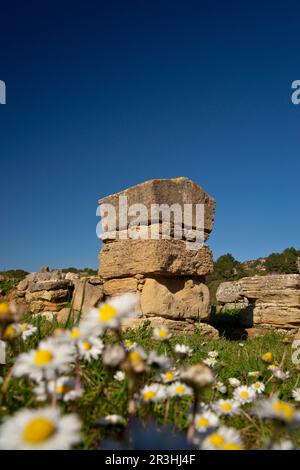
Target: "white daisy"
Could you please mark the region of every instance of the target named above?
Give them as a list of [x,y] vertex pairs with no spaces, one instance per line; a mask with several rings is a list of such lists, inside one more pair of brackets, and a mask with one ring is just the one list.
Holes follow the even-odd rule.
[[300,412],[296,411],[293,405],[290,404],[279,399],[275,396],[272,396],[267,399],[263,399],[257,402],[256,406],[253,408],[252,412],[259,417],[273,419],[281,421],[287,424],[300,424]]
[[125,380],[125,373],[122,371],[120,370],[116,372],[113,377],[116,381],[121,382]]
[[165,372],[160,375],[163,382],[165,383],[169,383],[173,382],[178,378],[179,372],[175,370],[170,370]]
[[57,408],[50,407],[34,410],[24,409],[18,412],[3,423],[0,429],[0,450],[65,450],[69,449],[80,441],[80,430],[81,426],[78,418],[75,414],[71,414],[62,416]]
[[108,301],[100,305],[100,307],[91,309],[81,323],[85,331],[90,331],[90,333],[95,335],[104,332],[107,328],[114,329],[119,328],[122,320],[126,318],[137,316],[138,313],[136,309],[138,302],[138,297],[134,294],[128,293],[114,298],[112,298]]
[[170,359],[165,355],[158,355],[156,351],[150,351],[147,362],[150,366],[163,370],[167,370],[170,368],[171,362],[170,364]]
[[17,358],[13,370],[13,375],[18,377],[26,375],[33,379],[38,381],[42,379],[52,379],[56,374],[61,373],[68,372],[72,363],[75,361],[75,348],[70,344],[58,343],[51,338],[49,338],[40,342],[38,347],[36,350],[32,350],[27,353],[22,353]]
[[192,355],[193,351],[193,349],[186,345],[182,344],[176,344],[174,348],[175,351],[178,356],[183,357],[181,358],[188,356],[190,357]]
[[171,333],[167,327],[163,325],[164,326],[158,327],[153,329],[153,339],[160,341],[165,341],[171,338],[172,334]]
[[239,433],[233,428],[225,427],[227,426],[223,426],[212,433],[204,439],[201,445],[201,449],[206,450],[243,450],[243,445]]
[[211,351],[209,351],[207,355],[209,356],[207,357],[217,358],[219,356],[219,352],[215,350]]
[[132,368],[134,372],[139,373],[145,372],[146,368],[146,364],[147,356],[145,352],[142,348],[138,346],[130,351],[127,357],[128,360],[131,368]]
[[57,398],[65,402],[73,401],[82,396],[84,390],[83,390],[82,386],[78,388],[74,377],[63,376],[54,381],[49,381],[47,388],[51,395],[55,393]]
[[218,416],[214,413],[210,411],[206,411],[200,414],[196,414],[194,422],[195,422],[195,428],[198,432],[203,433],[208,431],[209,429],[217,427],[219,424],[219,420]]
[[168,388],[167,392],[170,397],[181,396],[188,395],[192,395],[192,389],[184,384],[184,383],[177,381],[168,386]]
[[223,382],[219,381],[217,381],[213,386],[212,388],[216,390],[220,393],[225,394],[227,392],[227,388],[225,384]]
[[203,359],[203,363],[212,368],[217,364],[217,359],[216,361],[215,357],[210,356],[208,357],[204,360]]
[[114,344],[116,345],[107,345],[104,350],[102,358],[103,362],[104,365],[110,367],[115,368],[113,367],[118,367],[125,358],[125,352],[123,347],[119,344]]
[[22,339],[25,340],[29,337],[33,335],[37,331],[37,327],[33,325],[26,323],[21,323],[20,326]]
[[103,342],[99,338],[95,337],[90,337],[89,339],[83,340],[78,341],[78,348],[80,357],[85,360],[89,361],[93,359],[97,359],[102,353],[104,346]]
[[236,378],[232,377],[228,379],[229,384],[233,387],[235,388],[240,386],[241,382]]
[[247,373],[248,377],[252,377],[256,378],[260,376],[260,372],[258,371],[251,371]]
[[280,368],[277,368],[273,370],[273,376],[277,379],[281,381],[285,381],[289,379],[290,378],[290,374],[287,370],[287,372],[282,371]]
[[250,403],[251,402],[255,399],[256,393],[254,389],[250,387],[244,385],[239,387],[235,389],[233,394],[233,398],[242,404]]
[[270,365],[266,368],[272,372],[275,372],[273,371],[278,369],[278,366],[274,363]]
[[300,388],[298,388],[292,391],[292,395],[295,401],[300,402]]
[[136,348],[137,347],[137,343],[132,341],[131,339],[128,339],[124,340],[124,345],[126,350],[129,351]]
[[229,399],[220,399],[213,404],[212,407],[216,413],[220,416],[221,415],[227,415],[231,416],[236,414],[239,412],[239,408],[240,406],[239,402]]
[[261,394],[263,393],[265,389],[265,385],[261,382],[259,381],[257,381],[251,385],[251,389],[252,387],[253,389],[257,394]]
[[141,393],[141,399],[145,402],[155,402],[163,400],[166,398],[166,394],[165,387],[162,385],[158,383],[154,383],[149,385],[144,386],[140,393]]

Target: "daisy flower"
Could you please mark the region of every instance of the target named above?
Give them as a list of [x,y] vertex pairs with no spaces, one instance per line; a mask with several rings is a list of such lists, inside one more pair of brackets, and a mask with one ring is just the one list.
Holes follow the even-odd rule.
[[160,341],[165,341],[171,338],[172,335],[168,328],[166,326],[162,326],[153,329],[153,339]]
[[296,411],[294,407],[290,404],[279,399],[275,396],[272,396],[271,398],[259,400],[253,410],[253,414],[257,415],[258,417],[278,420],[286,424],[300,424],[300,412]]
[[123,319],[135,316],[137,315],[136,307],[138,303],[138,297],[134,294],[127,293],[121,296],[111,298],[110,300],[100,305],[100,307],[91,309],[82,321],[82,326],[85,331],[91,330],[91,334],[96,334],[101,333],[108,329],[115,329],[119,328]]
[[217,358],[219,355],[218,351],[214,350],[213,351],[209,351],[208,353],[208,357]]
[[160,384],[156,383],[152,383],[154,384],[144,386],[140,393],[141,393],[141,399],[145,402],[155,402],[166,399],[165,387]]
[[233,387],[235,388],[240,386],[241,382],[236,378],[232,377],[228,379],[229,384]]
[[204,433],[208,431],[209,429],[217,427],[219,424],[219,420],[218,416],[214,413],[210,411],[206,411],[200,414],[196,414],[195,419],[195,429],[200,433]]
[[203,361],[204,364],[212,368],[217,364],[217,360],[214,357],[210,356],[208,357],[204,360]]
[[164,383],[170,383],[176,380],[177,379],[179,374],[178,371],[174,370],[175,371],[170,370],[170,371],[165,372],[161,374],[161,378]]
[[257,394],[261,394],[263,393],[265,389],[265,385],[261,382],[259,381],[257,381],[251,385],[251,389],[252,387],[253,389]]
[[178,381],[173,383],[168,387],[168,395],[171,397],[179,396],[179,397],[187,395],[192,395],[192,389],[184,384],[184,383]]
[[202,364],[195,364],[190,366],[183,371],[180,376],[181,380],[193,388],[201,389],[208,386],[213,384],[214,380],[214,376],[212,372],[209,368]]
[[289,379],[290,378],[290,374],[287,370],[287,372],[282,371],[280,368],[277,368],[273,370],[273,376],[277,379],[283,381],[285,381]]
[[242,404],[250,403],[251,402],[255,399],[256,393],[254,389],[250,387],[244,385],[244,386],[237,387],[234,391],[233,395],[234,399],[241,403]]
[[23,340],[25,340],[31,336],[37,331],[37,327],[33,325],[26,323],[22,323],[21,325],[20,323],[21,335]]
[[125,373],[122,371],[120,370],[116,372],[113,377],[116,381],[121,382],[125,380]]
[[201,449],[206,450],[243,450],[243,445],[239,434],[234,428],[230,428],[222,425],[219,429],[212,433],[204,439],[201,445]]
[[126,339],[124,342],[125,349],[128,351],[129,351],[137,347],[137,343],[132,341],[131,339]]
[[300,388],[298,388],[292,391],[292,395],[295,401],[300,402]]
[[47,407],[35,410],[25,409],[21,410],[11,417],[4,421],[0,429],[0,449],[5,450],[66,450],[81,441],[80,432],[81,425],[79,419],[75,414],[71,414],[62,416],[57,408],[51,407]]
[[38,347],[36,350],[32,350],[27,353],[22,353],[17,358],[13,370],[13,375],[19,377],[26,375],[33,379],[38,381],[43,378],[48,379],[54,378],[56,374],[61,373],[68,372],[71,364],[75,361],[75,350],[73,346],[68,344],[60,344],[50,338],[40,342]]
[[176,354],[182,358],[188,356],[190,357],[192,355],[193,351],[193,349],[186,345],[182,344],[176,344],[174,348]]
[[157,351],[150,351],[147,362],[150,366],[163,370],[168,370],[170,367],[170,359],[165,355],[159,355],[155,352]]
[[130,351],[127,357],[130,365],[134,372],[139,373],[144,372],[146,369],[146,361],[147,357],[145,352],[142,348],[138,346]]
[[11,323],[4,329],[3,338],[6,340],[12,340],[16,338],[21,335],[21,329],[19,325]]
[[212,388],[216,390],[220,393],[225,394],[227,392],[227,388],[225,384],[223,382],[219,381],[218,381],[214,384],[213,384]]
[[89,361],[93,359],[97,359],[101,354],[104,348],[103,342],[99,338],[95,337],[91,337],[88,339],[84,340],[80,340],[78,343],[78,348],[80,357],[85,360]]
[[220,416],[221,415],[227,415],[231,416],[237,414],[239,410],[240,405],[239,402],[229,399],[220,399],[213,404],[213,408],[216,413]]
[[261,356],[261,359],[264,363],[271,364],[274,362],[274,357],[272,352],[269,351],[265,353]]
[[117,344],[115,345],[107,345],[104,350],[102,358],[104,366],[115,368],[113,367],[118,367],[125,358],[125,353],[124,349],[121,345]]
[[78,390],[76,386],[76,381],[74,377],[63,376],[54,381],[50,381],[47,387],[52,396],[55,392],[57,398],[65,402],[76,400],[78,398],[83,395],[83,389],[81,386]]
[[266,368],[270,371],[273,372],[274,372],[274,370],[278,369],[278,366],[274,363],[270,365]]
[[247,375],[249,376],[247,377],[251,377],[256,378],[260,376],[260,372],[258,371],[249,371]]

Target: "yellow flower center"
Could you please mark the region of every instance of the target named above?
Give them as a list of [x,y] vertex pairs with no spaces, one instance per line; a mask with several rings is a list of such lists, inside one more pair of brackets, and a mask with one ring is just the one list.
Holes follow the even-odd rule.
[[133,343],[132,340],[128,339],[126,341],[125,339],[125,344],[127,348],[131,346],[132,346]]
[[86,341],[83,343],[83,348],[86,352],[87,351],[91,350],[92,346],[90,342]]
[[49,419],[41,417],[42,418],[37,418],[32,420],[27,423],[24,429],[23,433],[23,437],[26,442],[30,444],[38,444],[52,437],[55,432],[55,427],[53,423]]
[[287,403],[281,401],[277,401],[273,406],[273,410],[277,413],[284,416],[284,417],[287,421],[291,421],[293,418],[294,414],[294,410],[292,406],[291,406]]
[[165,338],[167,335],[167,331],[163,329],[160,329],[158,334],[160,338]]
[[186,392],[185,391],[185,387],[181,385],[177,386],[176,386],[175,390],[178,394]]
[[245,398],[243,399],[249,398],[249,393],[246,391],[241,391],[240,394],[241,398]]
[[131,351],[129,355],[129,358],[131,362],[136,363],[140,362],[142,359],[140,354],[136,351]]
[[25,332],[26,331],[28,330],[28,326],[26,324],[22,324],[21,327],[21,331]]
[[57,386],[57,390],[56,388],[58,394],[63,394],[69,391],[69,386],[68,388],[67,384],[61,384]]
[[5,315],[9,313],[10,309],[9,310],[9,305],[7,303],[3,302],[1,303],[0,304],[0,315]]
[[224,443],[224,439],[220,434],[216,433],[209,435],[209,439],[211,443],[214,447],[221,447]]
[[260,384],[259,383],[255,383],[254,386],[257,390],[258,389],[260,388]]
[[197,420],[197,425],[201,427],[207,427],[209,424],[209,422],[207,418],[202,417]]
[[221,410],[225,412],[228,412],[232,410],[232,405],[228,403],[225,403],[221,405]]
[[229,443],[224,444],[221,448],[223,450],[242,450],[242,447],[234,443],[229,442]]
[[47,365],[47,364],[51,363],[52,359],[53,359],[53,355],[51,351],[45,349],[41,349],[41,350],[36,351],[34,361],[35,364],[39,366]]
[[117,315],[117,310],[113,307],[110,305],[106,304],[99,308],[99,317],[100,321],[105,323],[109,321]]
[[143,397],[144,395],[144,399],[147,401],[150,400],[154,398],[156,394],[155,393],[153,390],[149,390],[145,392],[144,391]]
[[79,329],[75,328],[74,327],[71,331],[71,338],[75,340],[78,339],[79,335],[80,337],[80,333]]
[[174,374],[171,372],[166,372],[165,374],[165,378],[168,380],[172,380],[174,378]]

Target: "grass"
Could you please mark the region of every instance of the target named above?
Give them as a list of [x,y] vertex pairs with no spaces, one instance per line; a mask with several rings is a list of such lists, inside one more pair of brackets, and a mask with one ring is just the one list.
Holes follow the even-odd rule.
[[[263,372],[267,396],[275,390],[274,381],[267,381],[271,374],[259,358],[265,351],[272,351],[276,362],[280,363],[285,353],[283,368],[291,373],[290,379],[282,383],[279,388],[280,398],[290,402],[292,390],[298,385],[299,372],[291,360],[291,345],[283,342],[282,337],[273,331],[260,338],[251,338],[244,342],[228,340],[224,336],[217,340],[211,340],[198,334],[173,338],[170,339],[171,344],[182,343],[189,345],[193,350],[193,356],[182,361],[183,365],[196,364],[206,358],[208,351],[216,349],[219,353],[219,361],[214,371],[220,381],[228,385],[229,377],[236,377],[244,384],[249,384],[248,371],[259,370]],[[109,414],[118,414],[127,418],[128,394],[128,381],[118,382],[112,378],[114,373],[103,366],[101,360],[95,360],[89,363],[83,362],[81,366],[81,377],[86,393],[75,403],[64,403],[60,405],[65,412],[76,410],[83,422],[83,441],[79,448],[86,449],[98,449],[103,440],[110,436],[109,429],[100,427],[95,423],[98,419]],[[33,395],[31,382],[25,378],[20,379],[12,378],[9,382],[7,390],[1,401],[1,416],[7,416],[24,407],[30,408],[40,406]],[[270,424],[242,415],[227,418],[222,420],[226,425],[234,427],[240,431],[247,448],[254,449],[263,447],[273,431]],[[181,399],[172,398],[168,410],[163,403],[151,404],[151,414],[159,426],[172,424],[176,433],[187,429],[188,424],[187,418],[192,399],[186,397]],[[26,351],[36,347],[41,339],[52,334],[55,329],[66,325],[39,317],[34,319],[30,314],[23,319],[38,326],[38,333],[27,340],[25,346]],[[134,340],[147,351],[154,349],[160,353],[169,353],[165,343],[158,343],[152,339],[152,330],[146,327],[135,331],[127,331],[123,338]],[[14,350],[8,349],[8,364],[2,368],[1,375],[6,376],[12,365],[19,346],[16,342]],[[143,423],[148,422],[149,410],[148,406],[138,407],[138,415]],[[202,398],[206,401],[227,397],[209,389]],[[283,427],[280,432],[283,437],[292,437],[295,446],[300,446],[300,433],[289,435]],[[113,334],[104,336],[104,342],[118,342],[117,338]],[[156,374],[153,370],[146,383],[157,380]],[[115,429],[112,434],[116,438],[118,433]],[[248,410],[246,405],[243,409]]]

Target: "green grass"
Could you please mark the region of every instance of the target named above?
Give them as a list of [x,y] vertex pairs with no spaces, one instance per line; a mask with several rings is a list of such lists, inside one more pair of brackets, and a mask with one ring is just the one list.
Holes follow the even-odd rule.
[[[272,351],[276,362],[280,362],[285,350],[286,354],[283,369],[291,372],[291,378],[287,381],[282,383],[279,388],[280,398],[290,401],[292,391],[298,383],[299,373],[291,361],[291,345],[285,345],[281,337],[274,332],[270,332],[263,337],[248,339],[242,347],[239,341],[231,341],[223,337],[217,340],[211,340],[198,334],[189,337],[185,336],[170,339],[173,345],[177,342],[186,344],[193,348],[193,354],[191,358],[185,359],[181,365],[195,364],[202,361],[207,355],[208,351],[216,349],[219,353],[219,361],[214,371],[217,375],[218,379],[227,385],[228,378],[237,377],[244,384],[249,383],[248,372],[252,370],[265,370],[265,366],[259,358],[265,351]],[[96,425],[96,420],[109,414],[119,414],[127,418],[128,386],[127,381],[117,382],[112,377],[114,373],[103,367],[101,360],[96,360],[89,363],[82,363],[81,376],[85,392],[76,405],[64,403],[60,405],[64,411],[77,411],[83,422],[83,441],[79,448],[86,449],[93,449],[98,448],[102,440],[108,436],[108,430]],[[36,407],[40,405],[35,399],[32,393],[32,384],[25,378],[19,379],[11,378],[7,392],[2,398],[1,409],[1,416],[7,416],[24,407]],[[239,430],[248,448],[261,448],[264,444],[264,440],[273,433],[271,426],[256,419],[254,422],[244,416],[222,419],[225,425],[233,426]],[[156,404],[151,406],[151,411],[158,425],[173,424],[177,431],[187,429],[187,418],[192,399],[172,399],[167,412],[163,404]],[[148,328],[142,328],[136,331],[128,331],[123,337],[135,341],[147,351],[154,349],[161,353],[168,352],[167,347],[164,343],[157,343],[152,338],[152,331]],[[26,342],[25,350],[35,348],[41,338],[51,335],[56,328],[65,326],[55,321],[50,322],[42,318],[32,319],[32,315],[23,319],[38,325],[38,334],[30,338]],[[228,396],[210,390],[205,393],[203,399],[207,401]],[[8,363],[2,370],[3,376],[8,372],[13,363],[14,353],[10,348]],[[148,409],[142,406],[138,410],[138,415],[142,420],[147,421]],[[114,342],[118,339],[113,335],[109,335],[104,338],[104,342]],[[274,389],[274,384],[271,380],[266,389],[266,394],[270,394]],[[294,444],[300,446],[300,436],[298,432],[293,437]],[[154,370],[147,379],[146,384],[156,380]],[[264,372],[264,383],[270,376],[271,372]],[[283,437],[290,437],[284,429],[280,431]],[[15,349],[19,347],[16,342]],[[247,406],[242,409],[248,410]]]

